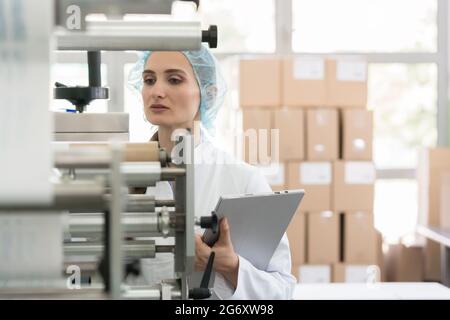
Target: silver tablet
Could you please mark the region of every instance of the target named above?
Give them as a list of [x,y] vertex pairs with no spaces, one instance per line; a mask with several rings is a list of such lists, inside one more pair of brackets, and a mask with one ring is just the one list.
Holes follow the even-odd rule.
[[[304,190],[288,190],[276,192],[253,194],[222,196],[216,205],[215,212],[219,219],[227,217],[230,227],[230,232],[233,245],[235,252],[248,260],[259,269],[265,270],[274,252],[294,215],[304,195]],[[204,232],[202,240],[210,246],[216,242],[219,236],[219,232],[213,233],[209,228]]]

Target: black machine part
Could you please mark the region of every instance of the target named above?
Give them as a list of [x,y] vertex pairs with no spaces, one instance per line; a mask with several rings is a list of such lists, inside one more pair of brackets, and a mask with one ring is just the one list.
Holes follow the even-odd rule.
[[202,277],[201,283],[199,288],[193,288],[189,290],[189,298],[194,300],[205,299],[211,297],[211,291],[208,287],[209,282],[211,277],[215,253],[216,252],[212,251],[209,257],[204,273]]
[[206,42],[208,43],[210,48],[217,48],[218,38],[218,30],[216,25],[212,25],[207,29],[209,30],[203,30],[202,33],[202,42]]
[[87,105],[92,101],[96,99],[109,99],[109,88],[103,87],[101,85],[101,51],[87,51],[89,79],[89,86],[80,86],[70,87],[58,82],[55,83],[54,94],[54,99],[64,99],[69,101],[76,107],[76,111],[80,113],[84,112]]

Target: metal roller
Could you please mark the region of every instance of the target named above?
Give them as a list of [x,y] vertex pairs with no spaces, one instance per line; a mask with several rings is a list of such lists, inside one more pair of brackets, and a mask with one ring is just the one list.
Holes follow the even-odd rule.
[[[121,171],[124,177],[124,181],[127,186],[134,187],[141,187],[154,186],[157,182],[161,180],[161,173],[162,171],[159,162],[126,162],[121,164]],[[63,171],[63,175],[68,175],[77,180],[86,180],[98,177],[102,178],[108,186],[111,184],[110,179],[110,173],[108,169],[77,168],[70,171]],[[107,194],[105,197],[108,198]]]
[[151,49],[165,51],[199,50],[202,40],[202,31],[200,21],[147,21],[143,22],[133,21],[88,21],[86,24],[86,31],[68,31],[61,27],[55,32],[57,41],[57,49],[62,50],[107,51],[116,51],[137,50],[142,51]]
[[[122,248],[123,248],[125,257],[148,258],[154,258],[157,249],[155,245],[154,241],[128,241],[123,244]],[[103,253],[104,247],[102,243],[92,243],[74,242],[64,243],[64,252],[65,256],[101,256]]]
[[95,181],[70,181],[54,184],[54,202],[48,205],[34,204],[27,204],[19,203],[15,205],[0,206],[0,210],[21,212],[20,211],[29,213],[34,212],[38,213],[44,211],[53,211],[57,213],[62,210],[66,210],[80,212],[91,211],[103,211],[108,208],[109,202],[103,197],[106,191],[104,183],[100,180]]
[[[156,161],[166,163],[168,157],[164,151],[159,148],[158,142],[154,141],[149,142],[141,143],[132,143],[128,142],[123,144],[124,150],[123,149],[124,154],[123,161],[128,162],[152,162]],[[95,150],[108,150],[111,144],[99,142],[99,143],[84,142],[80,143],[68,143],[66,146],[68,150]],[[61,149],[62,143],[59,143]]]
[[[173,229],[169,229],[166,233],[167,228],[159,218],[159,213],[124,213],[122,217],[122,222],[124,237],[158,237],[173,236],[174,232]],[[71,214],[69,217],[69,230],[71,237],[78,238],[86,238],[101,239],[104,225],[104,218],[103,214]]]
[[62,169],[81,168],[109,168],[111,163],[111,157],[110,153],[105,150],[60,150],[55,152],[54,159],[54,163],[56,168]]

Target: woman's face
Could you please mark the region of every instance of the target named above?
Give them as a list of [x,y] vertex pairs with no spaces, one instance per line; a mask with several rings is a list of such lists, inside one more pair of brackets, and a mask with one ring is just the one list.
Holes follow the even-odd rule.
[[142,95],[144,103],[144,112],[147,119],[151,124],[173,128],[192,128],[193,120],[199,120],[200,91],[191,65],[187,58],[180,52],[164,52],[153,52],[149,57],[147,61],[142,75],[143,79],[143,84]]

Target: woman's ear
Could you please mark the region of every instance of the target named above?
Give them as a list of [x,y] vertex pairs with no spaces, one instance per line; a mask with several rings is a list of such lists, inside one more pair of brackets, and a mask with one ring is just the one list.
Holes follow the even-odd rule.
[[216,85],[210,85],[205,88],[205,100],[206,98],[208,102],[207,105],[209,106],[213,105],[217,97],[218,90]]

